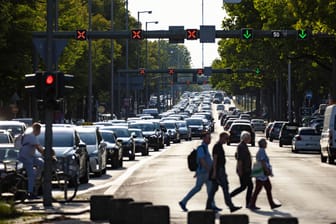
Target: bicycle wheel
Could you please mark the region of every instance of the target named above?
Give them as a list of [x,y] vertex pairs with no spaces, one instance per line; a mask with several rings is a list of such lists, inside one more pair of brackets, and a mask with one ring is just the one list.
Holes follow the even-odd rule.
[[78,183],[77,181],[73,181],[73,177],[69,175],[62,172],[60,172],[55,174],[55,179],[52,184],[52,196],[54,201],[61,202],[69,202],[73,200],[76,196],[78,188]]
[[0,188],[1,196],[2,196],[7,193],[13,194],[13,198],[16,202],[18,200],[22,202],[27,198],[27,180],[23,175],[16,173],[11,173],[7,175],[1,180],[1,190]]

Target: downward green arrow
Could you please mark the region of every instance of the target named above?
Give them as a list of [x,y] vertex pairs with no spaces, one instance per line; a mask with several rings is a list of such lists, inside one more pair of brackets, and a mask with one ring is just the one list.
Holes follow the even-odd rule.
[[260,69],[258,68],[256,68],[256,72],[255,70],[256,74],[260,74]]
[[250,30],[245,30],[245,33],[243,35],[245,39],[249,39],[252,35],[249,31]]
[[299,35],[300,39],[305,39],[307,36],[307,34],[305,30],[300,30],[300,31]]

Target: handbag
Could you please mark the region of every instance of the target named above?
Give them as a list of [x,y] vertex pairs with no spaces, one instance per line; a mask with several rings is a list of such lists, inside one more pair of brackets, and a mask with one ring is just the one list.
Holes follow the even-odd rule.
[[261,162],[257,161],[253,163],[251,174],[252,177],[257,177],[264,176],[264,170],[262,165]]

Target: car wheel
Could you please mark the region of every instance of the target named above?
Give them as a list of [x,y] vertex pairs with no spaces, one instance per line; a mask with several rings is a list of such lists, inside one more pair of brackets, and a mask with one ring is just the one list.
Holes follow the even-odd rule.
[[132,154],[130,155],[129,156],[129,160],[131,161],[135,160],[135,156],[136,155]]
[[111,165],[113,169],[115,169],[119,168],[120,165],[118,164],[120,163],[117,155],[114,155],[112,159]]
[[155,146],[154,149],[154,151],[159,151],[159,147],[157,146]]
[[89,171],[90,167],[89,169],[89,163],[87,160],[86,167],[86,171],[83,177],[80,178],[80,184],[85,184],[89,182],[89,176],[90,172]]
[[283,145],[281,141],[279,143],[280,148],[281,147],[283,146]]

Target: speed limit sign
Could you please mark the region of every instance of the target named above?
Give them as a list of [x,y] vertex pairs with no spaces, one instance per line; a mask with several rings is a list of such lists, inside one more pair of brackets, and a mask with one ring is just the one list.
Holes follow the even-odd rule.
[[270,31],[272,32],[272,37],[275,38],[281,38],[282,36],[282,32],[279,30],[274,30]]

